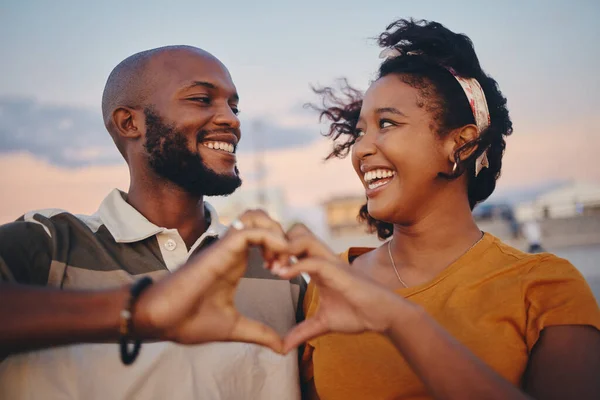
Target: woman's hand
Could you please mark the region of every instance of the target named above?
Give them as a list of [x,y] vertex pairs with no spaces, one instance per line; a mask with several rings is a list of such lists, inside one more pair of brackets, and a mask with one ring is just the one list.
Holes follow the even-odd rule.
[[416,307],[388,289],[351,272],[348,266],[303,225],[295,225],[287,234],[291,254],[299,257],[299,262],[289,267],[284,267],[274,270],[283,278],[288,279],[307,272],[319,291],[319,305],[314,316],[302,322],[289,332],[284,341],[284,351],[288,351],[302,343],[315,337],[332,332],[347,333],[360,333],[366,331],[385,333],[390,327],[393,319],[399,317],[398,313],[415,311]]

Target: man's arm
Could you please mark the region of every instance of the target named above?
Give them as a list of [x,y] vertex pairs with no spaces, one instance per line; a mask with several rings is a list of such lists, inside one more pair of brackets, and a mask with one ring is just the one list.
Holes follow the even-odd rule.
[[108,291],[64,291],[57,289],[44,287],[47,283],[54,250],[53,229],[52,224],[45,224],[32,218],[26,221],[22,218],[18,221],[0,226],[0,357],[29,350],[83,342],[93,342],[116,341],[118,337],[119,312],[124,307],[128,294],[128,287],[123,287]]
[[55,289],[2,283],[0,287],[0,319],[2,327],[0,331],[0,356],[49,347],[86,342],[117,342],[119,335],[119,316],[129,296],[129,288],[125,287],[107,291],[64,291]]
[[[197,344],[215,341],[235,341],[261,344],[280,353],[282,345],[280,336],[271,328],[242,316],[234,306],[235,292],[240,279],[244,276],[248,260],[248,251],[251,246],[258,246],[272,255],[266,262],[273,263],[280,254],[288,254],[287,242],[281,232],[269,228],[271,220],[262,212],[247,212],[239,218],[245,226],[257,228],[231,229],[223,238],[201,253],[193,257],[174,273],[152,285],[140,295],[133,309],[132,321],[134,337],[144,340],[166,340],[186,344]],[[120,312],[129,300],[129,286],[103,291],[75,291],[40,288],[12,281],[0,283],[0,352],[8,354],[45,347],[87,342],[105,342],[116,341],[119,335]],[[18,265],[13,261],[10,271],[28,270],[28,265],[22,263]],[[0,264],[8,265],[3,259],[0,250]],[[6,246],[3,252],[12,253]]]
[[32,218],[26,221],[22,218],[18,221],[0,226],[0,357],[15,353],[48,347],[84,342],[116,341],[118,334],[119,312],[124,306],[128,295],[127,288],[117,288],[111,291],[64,291],[57,289],[44,287],[47,283],[54,250],[53,231],[52,224],[45,224]]

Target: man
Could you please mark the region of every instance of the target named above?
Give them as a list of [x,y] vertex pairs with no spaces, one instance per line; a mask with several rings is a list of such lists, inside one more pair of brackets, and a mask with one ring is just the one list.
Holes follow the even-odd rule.
[[[12,354],[0,363],[0,398],[88,399],[167,398],[239,399],[280,398],[299,398],[297,357],[293,352],[284,357],[258,345],[243,343],[215,343],[186,347],[167,342],[145,343],[137,361],[130,366],[121,365],[115,344],[85,344],[19,354],[14,352],[77,342],[114,341],[118,315],[113,312],[127,300],[128,289],[73,293],[69,289],[92,290],[115,288],[147,275],[162,282],[140,298],[140,313],[146,314],[158,309],[171,311],[179,317],[180,303],[185,303],[185,316],[171,322],[169,311],[150,318],[134,317],[141,338],[197,343],[213,340],[254,341],[276,348],[274,333],[256,334],[257,324],[240,326],[234,313],[215,299],[219,312],[207,312],[200,304],[207,277],[189,265],[165,279],[189,259],[225,232],[214,209],[202,200],[205,195],[228,195],[241,185],[235,154],[240,135],[237,91],[226,68],[213,56],[200,49],[184,46],[171,46],[138,53],[121,62],[110,74],[104,91],[102,109],[106,127],[130,169],[130,187],[127,194],[114,189],[93,216],[75,216],[59,209],[27,213],[20,221],[0,227],[0,303],[14,305],[0,313],[9,336],[21,332],[24,338],[10,341],[6,350]],[[280,336],[294,325],[303,290],[301,281],[283,281],[269,275],[252,256],[245,276],[239,284],[234,303],[243,315],[270,325]],[[205,326],[212,323],[213,333],[202,338],[187,335],[190,327]],[[219,243],[211,246],[213,266],[218,244],[221,252],[232,253],[231,246]],[[64,292],[33,290],[30,285],[40,285],[68,290]],[[162,325],[160,333],[155,333],[158,320],[177,325],[172,329]],[[200,310],[198,320],[188,321],[191,308]],[[251,218],[260,229],[260,215]],[[155,321],[147,328],[147,320]]]

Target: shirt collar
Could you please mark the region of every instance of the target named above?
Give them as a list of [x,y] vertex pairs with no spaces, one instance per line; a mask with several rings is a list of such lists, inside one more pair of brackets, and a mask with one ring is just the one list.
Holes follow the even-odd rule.
[[[167,228],[160,227],[150,222],[138,211],[126,201],[127,194],[117,189],[113,189],[109,194],[102,202],[96,214],[102,221],[117,243],[131,243],[143,240],[162,232]],[[203,241],[206,237],[217,237],[223,234],[227,228],[219,222],[219,218],[217,212],[210,204],[204,202],[205,209],[209,213],[211,223],[207,230],[201,237],[199,241]]]

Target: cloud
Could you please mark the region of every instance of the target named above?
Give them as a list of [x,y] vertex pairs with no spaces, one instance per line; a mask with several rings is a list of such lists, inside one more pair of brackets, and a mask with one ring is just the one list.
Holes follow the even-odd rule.
[[[100,113],[85,108],[41,103],[31,99],[9,98],[0,98],[0,153],[28,152],[55,165],[67,167],[77,167],[95,165],[108,165],[123,161],[104,125]],[[287,148],[308,144],[319,137],[318,127],[310,126],[307,120],[299,117],[295,119],[292,112],[282,116],[280,124],[276,117],[250,118],[242,118],[242,140],[239,147],[242,153]]]
[[0,154],[0,185],[3,195],[0,204],[0,223],[5,223],[13,220],[28,211],[37,209],[54,208],[65,209],[73,213],[90,214],[96,210],[102,200],[112,188],[117,187],[126,191],[129,185],[129,176],[127,166],[123,163],[112,165],[84,166],[76,168],[53,165],[48,161],[34,156],[30,153]]
[[110,164],[119,162],[121,158],[104,126],[100,115],[87,109],[68,106],[59,106],[39,103],[32,99],[0,98],[0,152],[7,153],[26,151],[53,164],[70,167],[87,165]]

